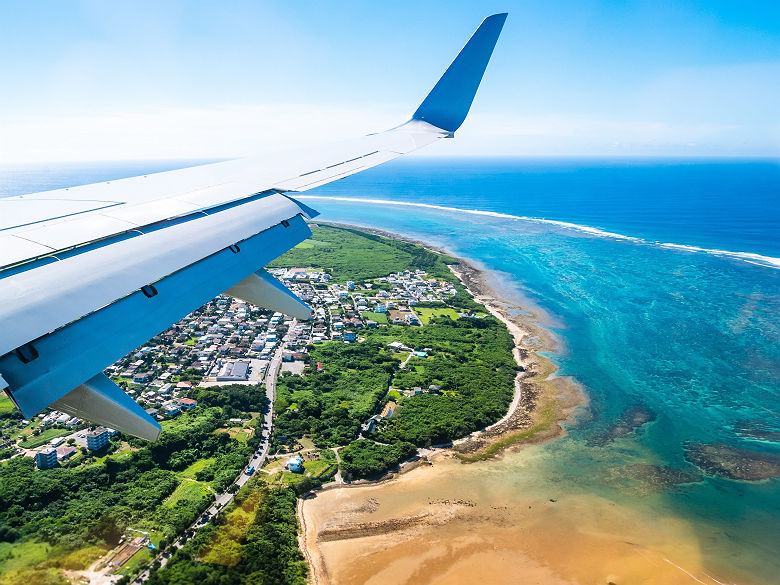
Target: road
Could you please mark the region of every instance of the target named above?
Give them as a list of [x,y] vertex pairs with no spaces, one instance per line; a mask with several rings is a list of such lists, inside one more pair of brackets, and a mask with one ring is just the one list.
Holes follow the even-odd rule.
[[[288,333],[273,355],[265,374],[265,385],[269,406],[264,419],[262,441],[234,483],[229,486],[225,492],[217,495],[213,504],[195,520],[195,521],[176,541],[160,552],[157,558],[160,562],[161,567],[165,566],[174,552],[184,546],[188,539],[186,534],[190,532],[194,533],[208,523],[209,519],[229,504],[240,487],[244,485],[252,476],[246,473],[247,469],[253,465],[256,470],[261,468],[268,454],[270,438],[273,420],[273,407],[276,391],[276,383],[282,362],[284,349],[290,338]],[[150,570],[146,569],[132,582],[138,584],[146,582],[150,575]],[[295,327],[297,321],[293,320],[290,326],[290,331]]]

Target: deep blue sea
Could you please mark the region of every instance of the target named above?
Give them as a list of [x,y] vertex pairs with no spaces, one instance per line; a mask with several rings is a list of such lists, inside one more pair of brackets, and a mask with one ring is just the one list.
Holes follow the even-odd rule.
[[[547,445],[550,478],[571,490],[593,491],[623,503],[632,502],[690,521],[709,565],[727,574],[752,575],[757,583],[773,583],[780,574],[780,479],[746,483],[704,474],[685,458],[690,445],[719,443],[764,453],[780,454],[780,169],[780,162],[767,160],[437,159],[418,158],[389,164],[303,194],[305,203],[322,212],[321,219],[377,227],[433,243],[498,274],[500,289],[531,307],[560,342],[552,358],[560,367],[559,374],[573,377],[585,387],[590,402],[564,439]],[[132,164],[0,169],[0,197],[174,168],[172,163],[136,163]],[[687,483],[662,482],[677,470],[701,476]],[[629,422],[638,413],[650,421],[633,428]]]

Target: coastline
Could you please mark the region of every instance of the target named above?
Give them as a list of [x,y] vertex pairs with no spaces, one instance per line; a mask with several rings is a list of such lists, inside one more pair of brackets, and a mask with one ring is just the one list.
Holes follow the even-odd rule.
[[[514,395],[506,414],[502,418],[482,429],[453,441],[452,445],[437,446],[421,451],[427,458],[441,453],[453,455],[466,462],[489,458],[518,443],[533,444],[555,439],[565,434],[562,423],[571,419],[574,409],[588,405],[585,390],[571,378],[555,376],[558,368],[550,359],[538,354],[543,351],[555,351],[557,343],[552,334],[536,322],[539,316],[530,308],[498,292],[488,270],[477,267],[474,263],[424,241],[411,238],[386,230],[336,222],[313,222],[331,226],[356,230],[417,245],[433,252],[449,256],[457,260],[457,264],[450,265],[450,269],[476,301],[484,305],[487,310],[507,327],[514,339],[513,356],[521,370],[516,377]],[[406,463],[398,473],[390,473],[376,480],[365,480],[344,485],[365,485],[388,480],[417,466]]]
[[[309,566],[311,585],[328,585],[331,581],[319,543],[323,536],[330,540],[349,539],[368,534],[382,535],[397,530],[401,524],[437,525],[452,517],[449,512],[432,516],[425,514],[393,520],[388,526],[381,522],[373,526],[362,524],[349,528],[330,530],[324,535],[322,528],[308,512],[306,504],[309,499],[316,498],[318,493],[365,489],[394,482],[403,482],[409,471],[447,459],[457,459],[462,464],[491,459],[510,449],[553,440],[566,434],[562,423],[572,418],[573,410],[587,404],[587,398],[582,388],[569,378],[556,377],[557,365],[537,352],[554,350],[556,343],[550,332],[535,322],[537,315],[517,301],[505,298],[490,281],[489,273],[466,260],[422,241],[379,229],[332,222],[315,222],[326,225],[357,230],[418,245],[428,250],[455,258],[459,262],[449,267],[471,296],[507,327],[514,340],[513,355],[520,369],[516,377],[513,398],[505,415],[487,427],[444,445],[418,450],[419,457],[401,464],[400,469],[373,480],[361,480],[357,482],[328,484],[298,500],[296,511],[300,529],[299,544]],[[455,501],[455,509],[469,503]]]

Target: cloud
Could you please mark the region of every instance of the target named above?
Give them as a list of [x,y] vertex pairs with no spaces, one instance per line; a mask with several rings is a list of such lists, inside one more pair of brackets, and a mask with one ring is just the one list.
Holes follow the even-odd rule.
[[0,160],[11,162],[115,160],[124,159],[219,158],[256,154],[312,145],[335,139],[361,135],[394,126],[403,118],[390,108],[369,109],[314,106],[306,104],[267,104],[263,105],[227,105],[216,108],[146,108],[129,111],[107,111],[103,113],[37,116],[0,124]]

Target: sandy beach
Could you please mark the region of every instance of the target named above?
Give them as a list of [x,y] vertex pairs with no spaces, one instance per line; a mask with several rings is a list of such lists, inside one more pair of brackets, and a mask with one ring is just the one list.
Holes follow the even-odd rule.
[[[424,451],[426,461],[378,482],[320,490],[299,501],[300,543],[311,568],[312,585],[412,584],[451,585],[479,582],[494,584],[537,583],[663,584],[668,585],[698,583],[717,585],[723,581],[703,567],[698,540],[687,523],[672,515],[658,517],[639,507],[622,506],[591,493],[567,493],[551,479],[533,471],[544,466],[544,443],[566,433],[561,423],[576,424],[576,412],[587,413],[585,395],[573,381],[556,377],[554,364],[536,352],[553,349],[555,341],[527,308],[498,295],[489,275],[463,260],[452,268],[473,296],[506,325],[515,337],[515,357],[524,370],[517,376],[515,396],[506,415],[492,426],[455,442],[451,448]],[[380,230],[356,228],[388,237],[399,237]],[[400,238],[445,253],[421,242]]]

